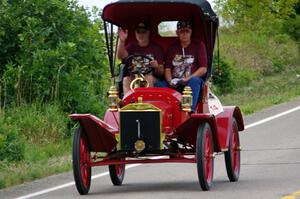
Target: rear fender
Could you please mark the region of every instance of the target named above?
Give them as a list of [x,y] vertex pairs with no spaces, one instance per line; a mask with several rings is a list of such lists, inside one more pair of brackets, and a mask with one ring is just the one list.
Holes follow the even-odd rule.
[[239,108],[240,107],[232,106],[226,106],[222,108],[224,108],[224,112],[221,113],[216,116],[217,127],[218,135],[218,139],[221,149],[221,151],[225,151],[228,149],[229,143],[230,135],[232,131],[232,126],[233,118],[235,118],[237,122],[239,132],[244,130],[244,124],[243,117]]
[[101,152],[105,152],[109,153],[109,152],[113,151],[117,144],[117,142],[115,138],[115,135],[118,131],[118,129],[101,120],[95,116],[90,114],[71,114],[70,118],[79,122],[81,126],[84,130],[88,138],[88,142],[90,147],[90,151]]

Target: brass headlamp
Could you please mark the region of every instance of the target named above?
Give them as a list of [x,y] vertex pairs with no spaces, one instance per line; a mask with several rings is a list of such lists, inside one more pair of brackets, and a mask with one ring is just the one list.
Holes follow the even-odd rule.
[[192,100],[192,91],[191,87],[187,86],[185,86],[184,89],[182,98],[181,102],[182,106],[182,110],[187,112],[191,112]]
[[109,91],[108,92],[109,96],[108,94],[109,102],[109,111],[117,111],[118,109],[118,105],[119,101],[118,92],[115,86],[111,86]]

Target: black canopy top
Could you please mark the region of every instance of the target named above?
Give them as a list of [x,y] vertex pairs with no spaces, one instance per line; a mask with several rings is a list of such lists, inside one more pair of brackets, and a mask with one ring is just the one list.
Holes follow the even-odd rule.
[[[188,4],[196,6],[201,9],[202,13],[211,20],[217,23],[218,23],[218,18],[214,11],[213,11],[209,2],[205,0],[120,0],[113,3],[109,4],[104,8],[102,18],[107,21],[109,21],[113,23],[118,24],[118,22],[110,19],[114,18],[113,17],[111,12],[105,10],[111,6],[115,7],[115,6],[121,5],[120,6],[127,4],[133,5],[136,4],[164,4],[168,4],[176,7],[177,4],[178,8],[176,9],[180,9],[180,7],[183,4],[187,5]],[[169,13],[170,12],[175,12],[175,10],[170,10],[166,9],[165,12]],[[122,13],[118,12],[119,15],[122,15]],[[132,10],[127,10],[128,12]],[[136,9],[135,12],[137,11]]]
[[[106,5],[103,10],[102,17],[105,22],[108,22],[129,30],[129,36],[126,42],[130,42],[135,39],[132,31],[137,23],[143,21],[149,21],[151,24],[151,37],[153,41],[159,44],[166,50],[177,38],[162,38],[158,33],[157,28],[159,23],[163,21],[168,21],[191,20],[193,24],[193,39],[204,42],[206,47],[208,64],[208,71],[206,78],[210,77],[212,66],[214,45],[217,33],[218,25],[218,18],[214,11],[213,11],[209,2],[205,0],[120,0]],[[112,48],[109,52],[113,52]]]

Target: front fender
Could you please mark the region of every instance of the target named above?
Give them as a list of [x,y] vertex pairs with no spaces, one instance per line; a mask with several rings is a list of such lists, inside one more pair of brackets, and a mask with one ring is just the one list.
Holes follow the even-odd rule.
[[117,144],[117,140],[115,138],[115,134],[119,131],[116,128],[101,120],[95,116],[90,114],[73,114],[69,117],[74,120],[79,121],[80,124],[87,136],[89,145],[90,147],[90,151],[99,152],[111,152],[115,148]]
[[198,114],[192,114],[190,118],[188,119],[181,125],[176,129],[176,135],[177,135],[183,138],[195,146],[196,145],[196,141],[198,129],[200,124],[203,123],[209,123],[210,127],[211,127],[214,143],[214,151],[220,151],[220,145],[219,145],[217,128],[215,116],[212,114],[202,114],[196,113]]

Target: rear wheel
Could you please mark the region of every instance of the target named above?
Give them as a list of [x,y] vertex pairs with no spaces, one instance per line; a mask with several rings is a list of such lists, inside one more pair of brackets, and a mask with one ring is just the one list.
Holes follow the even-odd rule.
[[240,148],[239,150],[240,145],[238,129],[237,123],[235,119],[236,118],[233,118],[232,127],[232,131],[230,137],[228,151],[225,152],[225,161],[227,173],[228,177],[231,182],[238,181],[240,170]]
[[212,132],[209,124],[208,123],[204,123],[199,126],[197,135],[196,146],[196,157],[198,176],[199,183],[203,191],[209,190],[212,184],[213,176],[213,170],[214,166],[213,153],[214,152],[213,147],[213,143]]
[[87,138],[82,128],[75,129],[73,144],[73,152],[72,156],[73,160],[73,170],[74,178],[77,190],[82,195],[84,195],[88,193],[90,188],[91,180],[91,176],[90,157],[90,153],[88,145]]
[[109,171],[111,180],[114,185],[117,186],[121,185],[123,181],[125,173],[125,164],[120,164],[116,165],[109,165]]

